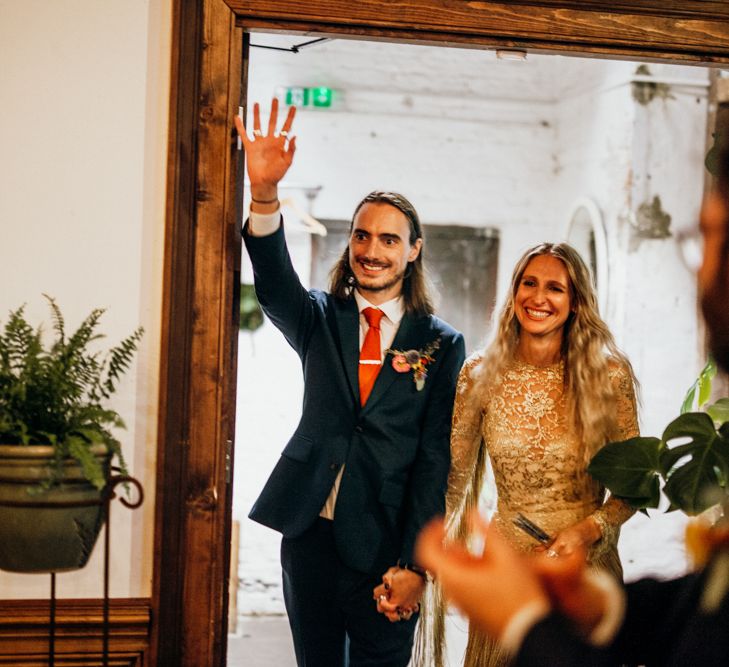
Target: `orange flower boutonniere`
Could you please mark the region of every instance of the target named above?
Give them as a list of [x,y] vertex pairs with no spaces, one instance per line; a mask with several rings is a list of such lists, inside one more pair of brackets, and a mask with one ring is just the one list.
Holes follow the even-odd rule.
[[404,351],[392,349],[386,350],[386,354],[392,354],[392,367],[396,372],[401,373],[413,372],[413,378],[417,391],[421,391],[424,387],[427,374],[427,366],[434,361],[433,353],[439,348],[440,342],[439,338],[425,346],[422,350],[417,350],[413,349]]

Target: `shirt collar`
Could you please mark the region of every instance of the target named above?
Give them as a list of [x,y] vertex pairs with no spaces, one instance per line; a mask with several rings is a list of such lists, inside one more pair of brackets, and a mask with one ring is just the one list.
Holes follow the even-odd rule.
[[354,295],[360,315],[364,309],[368,307],[379,308],[384,314],[394,325],[398,325],[403,315],[403,300],[401,295],[377,306],[372,304],[355,289]]

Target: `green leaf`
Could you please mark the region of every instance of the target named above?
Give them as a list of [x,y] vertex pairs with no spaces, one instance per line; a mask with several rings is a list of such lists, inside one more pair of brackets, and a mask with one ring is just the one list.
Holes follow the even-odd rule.
[[680,409],[680,414],[688,413],[692,409],[695,397],[697,386],[697,382],[693,382],[695,383],[691,386],[686,395]]
[[95,486],[99,490],[103,489],[106,483],[104,472],[97,458],[93,455],[89,449],[88,444],[83,438],[76,436],[69,436],[67,442],[69,453],[72,457],[78,461],[82,468],[85,478]]
[[106,444],[107,438],[103,431],[99,429],[86,427],[88,428],[79,428],[75,430],[75,433],[82,436],[87,443],[91,445],[96,444]]
[[[705,413],[692,412],[682,415],[669,424],[665,430],[662,439],[666,446],[660,456],[661,470],[666,480],[664,492],[671,502],[687,514],[695,515],[715,504],[715,498],[709,498],[712,489],[724,487],[729,476],[729,440],[716,431],[712,419]],[[688,442],[670,447],[669,443],[677,439],[686,439]]]
[[721,398],[711,405],[705,408],[706,411],[716,424],[721,424],[729,422],[729,398]]
[[254,285],[245,283],[242,283],[240,289],[240,318],[239,325],[241,330],[253,331],[257,329],[263,324],[264,320],[263,312],[256,296]]
[[659,500],[659,458],[663,443],[656,437],[636,437],[623,441],[609,443],[599,450],[592,459],[587,469],[590,475],[608,489],[614,495],[623,499],[635,508],[657,507]]
[[715,377],[717,370],[713,360],[710,357],[700,375],[698,380],[699,386],[698,408],[700,408],[706,404],[710,397],[711,393],[713,376]]
[[22,445],[48,444],[54,447],[54,468],[45,487],[58,481],[64,457],[71,455],[80,462],[85,473],[94,484],[100,485],[99,466],[88,450],[92,442],[104,442],[121,468],[126,470],[119,442],[111,430],[124,427],[121,416],[104,404],[116,388],[118,381],[130,366],[143,332],[141,327],[104,354],[96,342],[104,336],[97,331],[104,309],[94,309],[72,333],[67,332],[63,316],[54,299],[46,294],[52,325],[46,346],[40,327],[33,328],[25,319],[23,306],[12,312],[0,332],[0,441]]
[[703,369],[700,371],[699,375],[687,392],[680,409],[680,415],[693,410],[694,402],[698,391],[698,400],[697,407],[700,408],[707,402],[710,397],[712,385],[712,380],[717,371],[716,365],[713,358],[709,357]]

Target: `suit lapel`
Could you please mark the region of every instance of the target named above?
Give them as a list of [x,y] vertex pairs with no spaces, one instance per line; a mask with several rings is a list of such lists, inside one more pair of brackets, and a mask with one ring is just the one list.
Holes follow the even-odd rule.
[[360,404],[358,371],[359,361],[359,313],[354,298],[343,302],[337,302],[335,308],[335,315],[339,338],[342,363],[344,367],[349,386],[357,406]]
[[[423,340],[429,317],[416,318],[405,314],[402,319],[390,349],[402,350],[419,349],[428,342]],[[382,368],[379,373],[367,402],[363,409],[363,414],[367,414],[386,392],[399,374],[392,368],[392,354],[387,354],[384,359]]]

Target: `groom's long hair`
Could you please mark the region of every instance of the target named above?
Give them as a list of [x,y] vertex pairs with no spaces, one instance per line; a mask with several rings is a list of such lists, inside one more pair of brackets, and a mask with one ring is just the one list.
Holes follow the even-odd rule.
[[[425,271],[423,255],[424,248],[422,246],[416,260],[409,262],[404,278],[402,292],[404,311],[410,315],[421,316],[433,314],[434,306],[431,286]],[[373,191],[361,200],[355,209],[349,229],[350,235],[356,215],[366,203],[384,203],[394,207],[404,214],[408,221],[410,232],[408,242],[412,247],[418,239],[423,239],[423,232],[419,217],[413,205],[402,195],[394,192],[380,191]],[[338,261],[332,268],[329,278],[329,291],[335,297],[344,300],[350,298],[355,284],[355,279],[349,261],[349,246],[347,245]]]

